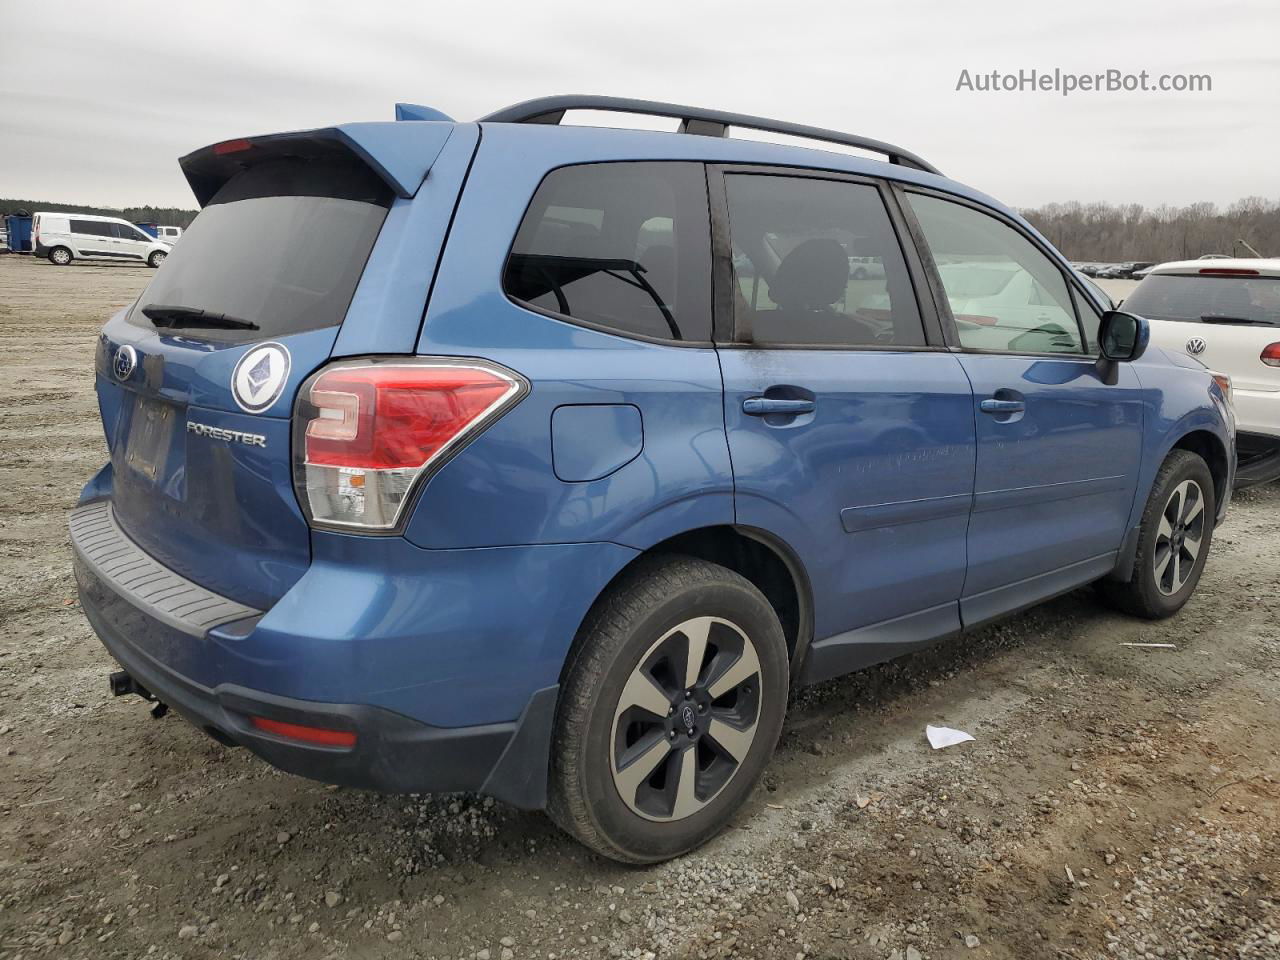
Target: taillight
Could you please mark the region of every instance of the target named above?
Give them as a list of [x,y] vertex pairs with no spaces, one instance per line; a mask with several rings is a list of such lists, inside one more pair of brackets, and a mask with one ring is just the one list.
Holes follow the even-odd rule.
[[300,393],[295,424],[295,484],[304,510],[312,522],[381,531],[396,529],[420,480],[517,402],[529,388],[525,380],[507,369],[484,361],[433,359],[339,362],[311,377]]
[[1261,353],[1260,358],[1263,363],[1269,366],[1280,367],[1280,341],[1266,346]]
[[1255,269],[1243,268],[1202,268],[1198,271],[1201,275],[1220,276],[1259,276],[1259,271]]

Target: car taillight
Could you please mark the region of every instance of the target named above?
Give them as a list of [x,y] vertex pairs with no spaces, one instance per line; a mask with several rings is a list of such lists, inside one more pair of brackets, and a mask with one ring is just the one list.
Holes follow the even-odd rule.
[[1275,367],[1280,367],[1280,341],[1266,346],[1261,353],[1260,358],[1264,364]]
[[295,485],[304,510],[312,522],[364,529],[372,532],[392,530],[398,525],[419,481],[516,403],[528,389],[527,382],[511,371],[483,360],[428,359],[339,362],[315,374],[301,389],[295,420]]

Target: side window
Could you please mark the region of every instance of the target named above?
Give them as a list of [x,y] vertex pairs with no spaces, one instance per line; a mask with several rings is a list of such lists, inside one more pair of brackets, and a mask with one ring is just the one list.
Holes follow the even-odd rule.
[[962,345],[971,349],[1027,353],[1084,353],[1070,290],[1058,266],[1020,233],[998,219],[959,203],[917,194],[907,194],[935,260]]
[[638,162],[589,164],[561,168],[548,174],[536,192],[516,236],[504,275],[504,288],[511,298],[537,309],[621,333],[670,340],[711,340],[711,277],[709,223],[703,168],[693,163]]
[[814,178],[730,173],[725,176],[733,254],[735,327],[739,334],[748,331],[756,344],[847,346],[921,346],[926,342],[914,292],[900,246],[878,189],[872,185]]
[[111,224],[116,237],[120,239],[135,241],[143,239],[139,231],[128,225],[124,224]]
[[[70,219],[70,229],[73,234],[96,236],[111,236],[109,226],[99,221],[92,221],[76,219]],[[107,227],[105,231],[101,228]]]

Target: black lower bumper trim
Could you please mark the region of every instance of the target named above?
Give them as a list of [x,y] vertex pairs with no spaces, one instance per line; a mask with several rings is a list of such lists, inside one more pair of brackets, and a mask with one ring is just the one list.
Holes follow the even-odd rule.
[[[480,791],[527,810],[545,806],[546,780],[557,685],[535,692],[519,721],[457,728],[435,727],[380,707],[298,700],[227,684],[210,689],[181,676],[119,637],[97,612],[82,586],[83,609],[106,648],[137,684],[219,742],[243,746],[281,770],[324,782],[394,793]],[[256,717],[356,733],[356,745],[350,749],[300,743],[256,729],[249,718]]]

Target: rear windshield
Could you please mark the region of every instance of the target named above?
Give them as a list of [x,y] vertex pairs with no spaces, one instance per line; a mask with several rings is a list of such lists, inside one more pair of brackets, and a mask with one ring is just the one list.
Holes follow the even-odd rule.
[[1125,310],[1150,318],[1171,321],[1280,326],[1280,278],[1227,276],[1188,276],[1153,274],[1143,279],[1122,305]]
[[191,308],[256,324],[256,329],[201,328],[197,322],[185,322],[182,333],[214,340],[239,342],[268,339],[341,324],[390,204],[390,192],[366,166],[343,159],[308,160],[291,158],[262,164],[237,175],[222,187],[182,236],[182,244],[174,247],[131,313],[130,322],[143,326],[154,326],[143,310],[150,305]]

